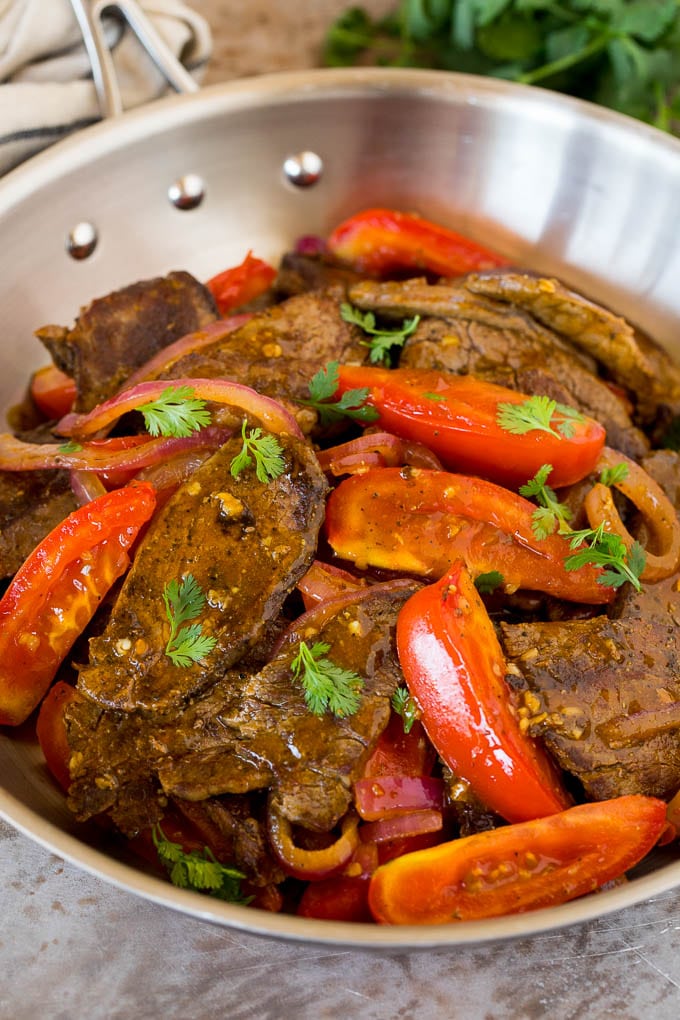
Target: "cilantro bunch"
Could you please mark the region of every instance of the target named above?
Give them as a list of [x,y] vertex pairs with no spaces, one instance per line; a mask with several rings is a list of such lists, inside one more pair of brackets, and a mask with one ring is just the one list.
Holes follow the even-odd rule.
[[401,0],[388,18],[373,21],[361,7],[350,7],[331,28],[326,39],[325,63],[336,66],[368,61],[384,65],[430,67],[489,75],[528,84],[538,84],[603,105],[668,130],[680,133],[680,6],[676,0]]

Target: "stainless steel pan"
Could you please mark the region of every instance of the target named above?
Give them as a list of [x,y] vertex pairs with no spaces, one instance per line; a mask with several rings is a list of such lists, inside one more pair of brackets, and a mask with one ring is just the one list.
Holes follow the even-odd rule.
[[[274,260],[300,233],[324,233],[343,216],[373,204],[415,209],[487,241],[522,263],[554,273],[630,317],[680,355],[680,143],[635,122],[547,92],[480,78],[428,72],[366,69],[283,74],[242,81],[168,99],[102,123],[36,157],[0,182],[1,294],[0,400],[5,407],[22,391],[28,371],[46,361],[32,330],[47,322],[71,323],[82,303],[133,280],[183,267],[203,278],[242,258],[247,249]],[[680,863],[659,852],[628,885],[553,909],[486,922],[420,929],[328,924],[236,907],[180,890],[98,849],[97,834],[75,825],[47,774],[30,733],[0,733],[0,813],[14,825],[61,856],[134,893],[200,918],[262,934],[367,947],[452,945],[524,935],[593,918],[680,885]]]

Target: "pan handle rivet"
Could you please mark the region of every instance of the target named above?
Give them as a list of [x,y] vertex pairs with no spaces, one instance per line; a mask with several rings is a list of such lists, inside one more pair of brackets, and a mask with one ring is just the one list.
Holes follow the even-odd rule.
[[304,188],[317,184],[321,177],[323,170],[323,162],[319,155],[314,152],[307,150],[287,157],[283,164],[283,172],[288,181],[297,187]]
[[168,189],[168,198],[179,210],[191,210],[200,205],[205,195],[205,184],[202,178],[197,174],[189,173],[177,179]]
[[74,260],[83,260],[89,257],[94,251],[97,245],[98,239],[98,234],[94,224],[84,221],[75,225],[70,231],[68,235],[66,247],[69,254]]

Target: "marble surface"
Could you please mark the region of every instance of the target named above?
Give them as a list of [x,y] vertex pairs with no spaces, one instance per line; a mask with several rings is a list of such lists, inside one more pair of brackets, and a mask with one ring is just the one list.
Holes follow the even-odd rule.
[[[138,899],[68,865],[0,821],[0,882],[2,913],[0,936],[0,1020],[75,1020],[117,1020],[157,1018],[253,1020],[361,1018],[365,1020],[457,1020],[530,1020],[541,1017],[575,1020],[594,1018],[674,1020],[680,1015],[680,892],[667,894],[591,923],[522,940],[482,946],[415,952],[366,952],[272,940],[219,928]],[[346,5],[345,0],[305,0],[276,4],[254,0],[194,0],[209,20],[215,34],[215,55],[206,82],[268,71],[310,66],[317,64],[324,28]],[[364,5],[379,14],[391,3],[369,0]]]

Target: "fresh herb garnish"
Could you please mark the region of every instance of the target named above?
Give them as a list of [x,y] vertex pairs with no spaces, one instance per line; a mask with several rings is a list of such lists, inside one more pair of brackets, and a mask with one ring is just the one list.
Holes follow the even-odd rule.
[[628,476],[629,472],[629,468],[626,463],[622,462],[609,468],[605,467],[601,472],[599,480],[601,484],[611,487],[625,480]]
[[406,687],[400,686],[395,690],[391,700],[391,705],[394,711],[402,717],[404,734],[409,734],[414,723],[417,719],[419,714],[416,704]]
[[[573,532],[570,537],[570,549],[579,551],[566,558],[564,567],[568,570],[576,570],[588,564],[606,569],[598,579],[598,583],[617,589],[628,580],[637,591],[641,590],[640,576],[645,566],[645,553],[639,542],[634,542],[629,551],[621,538],[617,535],[606,531],[603,522],[595,529],[585,529]],[[588,545],[584,548],[580,548],[586,541]]]
[[558,438],[571,438],[575,431],[575,423],[585,421],[584,416],[577,410],[543,395],[534,395],[519,403],[498,403],[496,421],[500,428],[512,434],[522,435],[532,431],[545,431]]
[[444,0],[396,0],[389,16],[374,20],[360,7],[349,7],[334,24],[327,35],[324,62],[334,66],[368,62],[380,65],[432,67],[487,75],[555,89],[603,105],[677,133],[680,126],[680,9],[674,0]]
[[187,437],[211,423],[211,414],[206,408],[206,402],[200,398],[196,398],[194,389],[187,385],[167,387],[157,399],[141,405],[137,408],[143,415],[147,430],[152,436]]
[[330,362],[313,376],[309,384],[310,399],[297,401],[303,405],[312,407],[318,412],[321,425],[328,425],[345,417],[364,423],[375,421],[379,416],[377,410],[366,402],[369,395],[368,387],[347,390],[338,401],[330,403],[330,399],[337,391],[339,378],[338,369],[338,362]]
[[535,498],[540,506],[532,514],[532,528],[538,539],[544,539],[555,532],[564,533],[570,531],[568,523],[572,518],[573,514],[569,508],[558,500],[555,492],[547,483],[548,478],[553,469],[551,464],[543,464],[534,477],[520,487],[519,493],[526,498]]
[[79,452],[83,450],[83,446],[75,441],[74,440],[70,440],[61,445],[57,448],[57,452],[61,454],[66,454],[66,455]]
[[402,347],[405,341],[415,330],[420,320],[419,314],[404,320],[400,328],[390,330],[377,327],[374,313],[369,311],[364,313],[348,303],[342,303],[340,307],[341,316],[344,321],[357,325],[367,334],[373,338],[369,341],[361,342],[370,349],[369,361],[373,364],[386,363],[391,347]]
[[205,597],[198,583],[192,574],[188,574],[179,581],[174,579],[167,584],[163,592],[163,598],[167,617],[170,624],[170,634],[164,652],[176,666],[185,668],[204,659],[216,645],[216,638],[203,635],[201,625],[196,623],[182,626],[200,615],[205,605]]
[[243,897],[241,889],[241,882],[246,876],[235,868],[221,864],[214,856],[208,847],[187,853],[180,844],[167,839],[159,824],[152,828],[152,838],[160,861],[167,869],[171,882],[177,887],[206,892],[217,898],[233,903],[248,904],[253,897]]
[[491,594],[504,584],[504,577],[499,571],[493,570],[477,575],[474,579],[474,583],[477,590],[480,594]]
[[360,703],[360,694],[364,681],[358,674],[344,669],[325,657],[330,648],[326,642],[317,642],[310,647],[303,640],[299,646],[298,652],[291,663],[291,669],[296,680],[302,684],[306,705],[314,715],[322,716],[327,710],[339,717],[352,716],[357,710]]
[[263,434],[262,428],[252,428],[246,433],[247,420],[243,420],[242,433],[243,445],[241,450],[232,460],[230,469],[232,476],[236,478],[243,470],[255,465],[256,477],[264,484],[279,477],[285,471],[285,463],[281,445],[273,435]]

